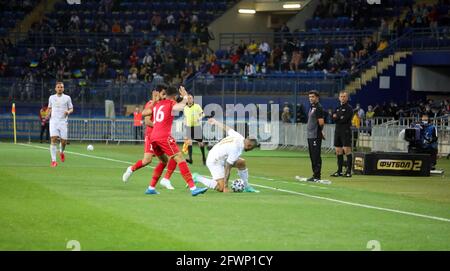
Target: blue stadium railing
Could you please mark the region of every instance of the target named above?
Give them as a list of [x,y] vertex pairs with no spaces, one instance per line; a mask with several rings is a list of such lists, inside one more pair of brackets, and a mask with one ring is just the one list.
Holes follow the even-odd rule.
[[149,42],[149,45],[162,35],[166,37],[171,36],[179,36],[185,40],[198,39],[199,37],[198,33],[187,33],[181,34],[176,31],[156,31],[154,32],[150,32],[116,33],[100,33],[92,32],[88,33],[72,32],[32,32],[28,33],[24,32],[12,32],[8,35],[10,40],[19,47],[39,48],[48,47],[52,45],[56,47],[69,48],[83,48],[85,49],[89,47],[93,48],[102,42],[106,41],[114,46],[116,44],[123,44],[127,45],[132,41]]
[[349,45],[356,39],[364,38],[372,35],[375,31],[374,29],[362,30],[343,30],[329,31],[312,31],[285,33],[280,32],[266,33],[220,33],[219,38],[219,49],[227,49],[234,44],[239,44],[241,40],[247,44],[253,40],[257,42],[265,41],[272,45],[281,43],[285,39],[297,39],[301,42],[306,42],[308,46],[314,46],[318,47],[323,44],[325,39],[340,41],[348,44]]
[[194,94],[199,95],[272,95],[294,95],[298,93],[304,93],[312,89],[316,89],[326,95],[332,96],[343,87],[343,75],[326,74],[322,72],[306,73],[300,76],[294,73],[282,74],[258,74],[250,76],[240,75],[223,75],[215,76],[200,74],[193,78],[188,85]]

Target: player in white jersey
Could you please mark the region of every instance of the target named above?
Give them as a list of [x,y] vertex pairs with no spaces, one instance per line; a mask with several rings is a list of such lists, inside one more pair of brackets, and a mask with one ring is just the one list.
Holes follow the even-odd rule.
[[245,192],[259,192],[249,185],[248,180],[248,171],[245,160],[240,157],[243,151],[250,151],[255,148],[258,144],[256,139],[246,138],[231,128],[212,118],[207,121],[211,124],[215,125],[226,131],[227,136],[219,142],[209,151],[206,164],[212,176],[212,179],[207,178],[194,173],[193,178],[195,182],[200,182],[210,188],[215,189],[220,192],[229,192],[228,183],[232,166],[238,168],[238,174],[245,184]]
[[50,131],[51,143],[50,147],[51,159],[51,167],[57,167],[56,157],[57,149],[56,145],[59,137],[60,140],[60,156],[61,162],[65,162],[65,157],[64,150],[67,142],[68,134],[68,117],[73,111],[73,107],[72,102],[70,96],[63,94],[64,90],[64,84],[61,82],[56,82],[55,90],[56,94],[49,96],[48,110],[50,115]]

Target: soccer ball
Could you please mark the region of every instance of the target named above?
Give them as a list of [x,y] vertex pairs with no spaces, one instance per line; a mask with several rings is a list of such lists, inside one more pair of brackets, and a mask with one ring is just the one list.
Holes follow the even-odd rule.
[[245,189],[245,185],[243,181],[244,180],[238,179],[237,179],[233,181],[231,185],[231,188],[233,192],[241,192]]
[[88,151],[93,151],[94,150],[94,146],[92,145],[88,145],[87,148]]

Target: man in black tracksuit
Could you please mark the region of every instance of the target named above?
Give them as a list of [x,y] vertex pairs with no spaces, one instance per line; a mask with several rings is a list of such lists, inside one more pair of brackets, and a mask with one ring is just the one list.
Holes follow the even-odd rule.
[[[340,105],[336,109],[333,115],[333,118],[336,124],[335,128],[334,141],[334,145],[336,149],[337,162],[338,168],[336,172],[331,175],[333,177],[337,177],[341,176],[346,177],[351,177],[352,163],[352,134],[351,127],[352,123],[353,109],[348,103],[348,92],[342,91],[339,96]],[[345,152],[347,160],[347,168],[345,174],[342,173],[343,164],[345,163],[343,157]]]
[[322,131],[324,124],[324,113],[323,108],[319,102],[319,93],[315,90],[311,90],[308,95],[311,106],[308,113],[307,132],[307,136],[309,153],[311,161],[313,173],[313,177],[306,180],[309,181],[316,182],[321,179],[321,168],[322,164],[321,153],[321,143],[324,138]]

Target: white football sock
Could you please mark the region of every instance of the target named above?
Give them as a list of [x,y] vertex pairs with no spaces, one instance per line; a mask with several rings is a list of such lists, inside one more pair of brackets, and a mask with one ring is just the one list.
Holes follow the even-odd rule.
[[50,150],[52,162],[55,162],[56,160],[57,146],[55,144],[51,144],[50,146]]
[[199,176],[198,175],[197,180],[209,188],[214,189],[215,189],[217,185],[217,181],[201,176]]
[[164,183],[162,182],[166,183],[170,183],[170,180],[165,178],[162,178],[160,182],[160,183]]
[[241,179],[242,179],[245,185],[246,188],[248,185],[248,170],[247,168],[243,170],[238,170],[238,174],[240,178]]
[[153,190],[155,190],[155,187],[149,186],[148,185],[148,189]]

